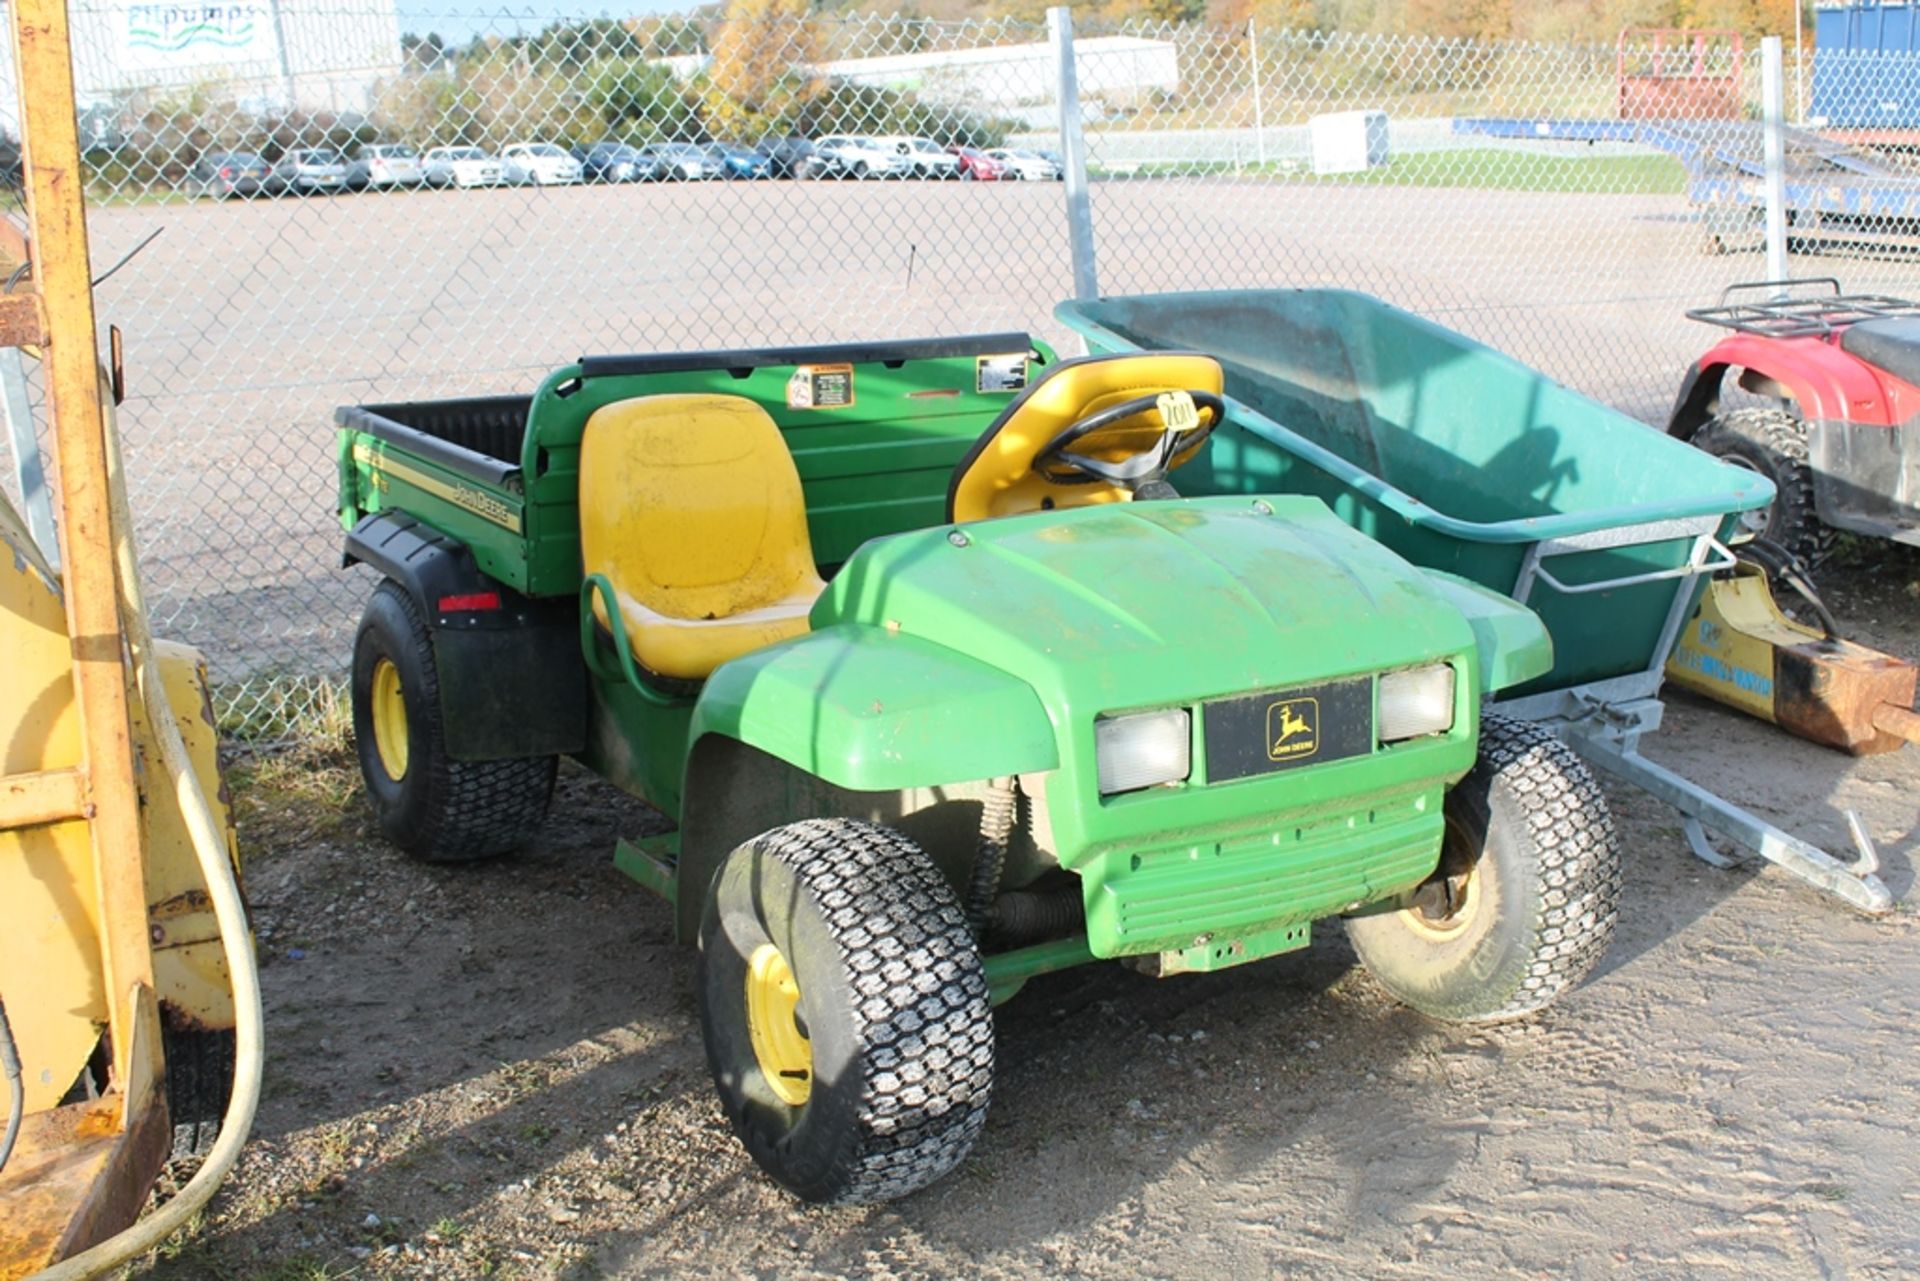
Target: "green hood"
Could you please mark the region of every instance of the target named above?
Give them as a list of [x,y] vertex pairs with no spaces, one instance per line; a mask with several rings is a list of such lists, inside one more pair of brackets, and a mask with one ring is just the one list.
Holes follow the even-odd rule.
[[1224,498],[1088,507],[923,531],[877,541],[861,549],[836,578],[813,614],[815,628],[854,621],[932,640],[1025,679],[1057,714],[1080,720],[1104,712],[1285,686],[1461,655],[1472,649],[1474,635],[1459,611],[1425,574],[1339,521],[1317,500]]

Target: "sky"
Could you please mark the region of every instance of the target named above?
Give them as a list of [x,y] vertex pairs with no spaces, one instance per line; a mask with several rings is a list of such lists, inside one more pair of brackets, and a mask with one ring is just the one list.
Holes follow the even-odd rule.
[[559,20],[581,20],[599,17],[624,17],[668,13],[686,13],[698,6],[699,0],[623,0],[611,5],[605,0],[508,0],[490,5],[481,0],[401,0],[398,6],[401,32],[422,35],[437,31],[450,45],[465,45],[474,35],[489,32],[503,35],[537,31]]

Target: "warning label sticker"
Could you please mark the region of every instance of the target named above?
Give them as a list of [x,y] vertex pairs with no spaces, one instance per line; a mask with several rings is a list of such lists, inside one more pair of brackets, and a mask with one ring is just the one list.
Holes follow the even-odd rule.
[[792,409],[824,409],[852,406],[855,399],[853,369],[851,365],[831,365],[803,366],[796,367],[787,384],[787,404]]
[[1025,353],[981,356],[977,361],[977,391],[981,393],[1008,393],[1021,391],[1027,386],[1029,356]]

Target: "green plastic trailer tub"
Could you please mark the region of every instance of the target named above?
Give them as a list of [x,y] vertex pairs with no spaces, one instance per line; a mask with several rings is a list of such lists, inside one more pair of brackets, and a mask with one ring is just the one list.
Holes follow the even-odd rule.
[[1555,665],[1545,676],[1505,694],[1503,701],[1533,699],[1532,715],[1554,714],[1548,694],[1581,689],[1612,700],[1652,695],[1681,621],[1697,595],[1702,573],[1725,560],[1716,542],[1731,534],[1740,513],[1771,501],[1772,485],[1569,390],[1498,351],[1363,294],[1338,289],[1176,292],[1061,303],[1055,313],[1097,353],[1179,348],[1214,354],[1224,365],[1229,413],[1211,445],[1174,477],[1184,494],[1304,493],[1320,497],[1345,521],[1417,564],[1455,573],[1523,601],[1538,613],[1555,641]]

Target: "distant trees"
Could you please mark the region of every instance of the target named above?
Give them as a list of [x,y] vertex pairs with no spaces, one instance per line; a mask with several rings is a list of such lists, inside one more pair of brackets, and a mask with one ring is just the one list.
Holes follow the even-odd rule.
[[[377,87],[371,116],[381,135],[421,146],[462,143],[491,147],[535,138],[573,147],[608,138],[637,144],[665,140],[756,142],[768,137],[853,132],[915,134],[976,145],[998,145],[1008,127],[947,101],[928,104],[909,92],[876,86],[833,83],[818,68],[833,56],[809,0],[731,0],[705,24],[684,18],[605,19],[553,25],[532,36],[481,37],[456,50],[435,34],[404,38],[405,68]],[[935,31],[925,20],[895,17],[856,21],[863,47],[878,53],[904,52],[929,44]]]

